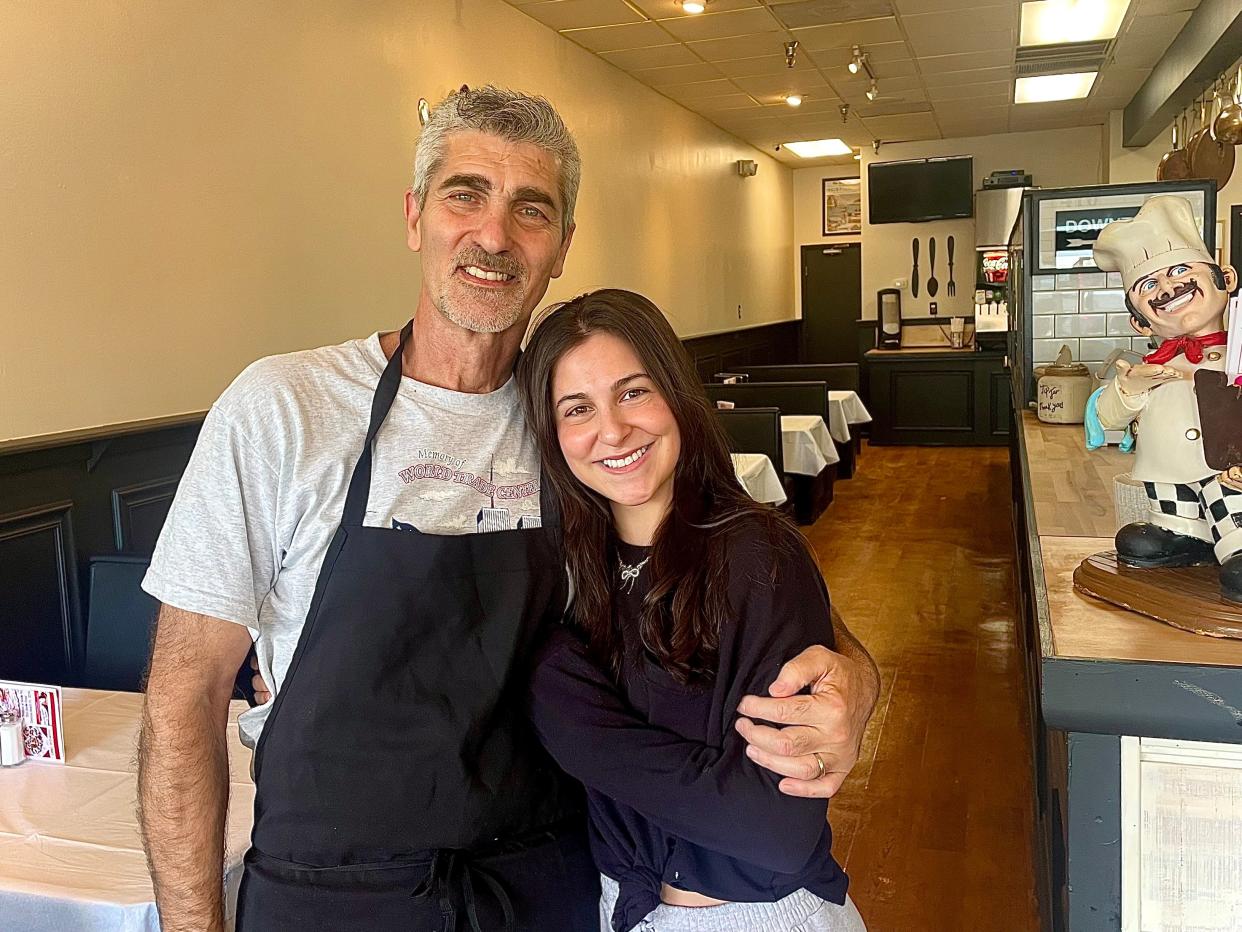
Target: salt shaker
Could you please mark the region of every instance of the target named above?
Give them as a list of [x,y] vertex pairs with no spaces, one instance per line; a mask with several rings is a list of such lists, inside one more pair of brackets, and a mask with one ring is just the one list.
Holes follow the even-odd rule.
[[26,758],[23,736],[23,719],[20,713],[8,710],[0,711],[0,766],[8,767],[15,766],[24,762]]

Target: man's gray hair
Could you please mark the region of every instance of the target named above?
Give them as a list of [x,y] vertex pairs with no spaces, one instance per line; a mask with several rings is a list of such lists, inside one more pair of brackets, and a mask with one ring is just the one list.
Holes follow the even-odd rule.
[[420,209],[424,208],[431,178],[441,166],[448,137],[456,132],[473,130],[491,134],[513,142],[529,142],[547,151],[558,160],[560,171],[559,188],[563,205],[562,234],[572,225],[581,172],[580,156],[574,139],[558,113],[546,99],[488,85],[477,89],[464,88],[451,94],[435,107],[421,133],[415,159],[413,189]]

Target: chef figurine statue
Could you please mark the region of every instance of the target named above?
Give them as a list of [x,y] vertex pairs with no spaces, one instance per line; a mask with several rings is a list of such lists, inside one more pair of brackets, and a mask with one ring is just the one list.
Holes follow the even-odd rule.
[[1133,219],[1112,222],[1100,233],[1093,251],[1097,267],[1121,273],[1131,325],[1138,334],[1159,339],[1159,347],[1134,366],[1118,360],[1116,377],[1088,401],[1087,418],[1108,429],[1132,428],[1136,444],[1132,478],[1143,482],[1149,502],[1149,518],[1120,528],[1115,538],[1118,562],[1135,567],[1177,567],[1219,562],[1221,596],[1242,604],[1242,482],[1207,466],[1193,376],[1197,369],[1225,371],[1225,309],[1239,280],[1233,267],[1217,265],[1204,243],[1187,199],[1165,195],[1150,198]]

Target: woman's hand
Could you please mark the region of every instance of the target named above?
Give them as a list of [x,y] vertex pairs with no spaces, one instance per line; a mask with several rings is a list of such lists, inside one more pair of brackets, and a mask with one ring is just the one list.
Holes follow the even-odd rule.
[[[858,759],[862,738],[879,694],[879,672],[865,651],[841,625],[837,628],[839,645],[848,650],[852,656],[819,646],[809,648],[785,665],[769,689],[771,697],[746,696],[739,706],[740,717],[735,726],[749,744],[747,755],[759,765],[785,777],[779,789],[789,796],[828,797],[835,795]],[[751,718],[784,724],[780,729],[755,723]],[[810,694],[799,694],[809,686]]]

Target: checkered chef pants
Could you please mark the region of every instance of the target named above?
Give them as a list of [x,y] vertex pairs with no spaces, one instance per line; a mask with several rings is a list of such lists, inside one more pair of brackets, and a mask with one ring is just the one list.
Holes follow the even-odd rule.
[[1152,511],[1165,515],[1175,516],[1195,522],[1202,522],[1210,532],[1218,560],[1222,561],[1233,554],[1242,551],[1242,493],[1222,485],[1217,474],[1205,479],[1189,483],[1143,482]]

